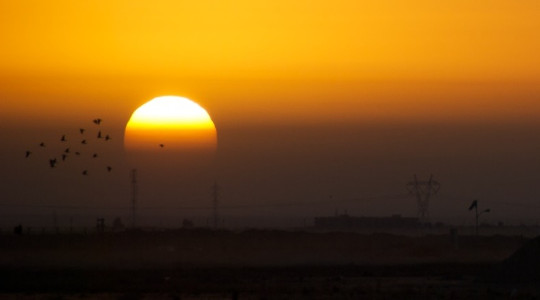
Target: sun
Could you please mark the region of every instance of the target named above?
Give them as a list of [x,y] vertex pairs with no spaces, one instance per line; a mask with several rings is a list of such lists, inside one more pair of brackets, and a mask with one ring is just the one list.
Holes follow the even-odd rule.
[[207,111],[198,104],[188,98],[176,96],[161,96],[148,101],[133,112],[125,128],[124,143],[125,149],[129,151],[160,151],[164,152],[177,151],[199,152],[210,151],[215,151],[217,146],[217,135],[215,126]]

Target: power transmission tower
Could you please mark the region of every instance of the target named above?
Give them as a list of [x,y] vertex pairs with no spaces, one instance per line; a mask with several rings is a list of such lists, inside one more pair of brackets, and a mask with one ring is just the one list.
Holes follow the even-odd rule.
[[131,215],[131,222],[132,228],[135,228],[137,224],[136,223],[136,214],[137,194],[138,190],[137,189],[137,170],[133,168],[130,172],[131,183],[132,187],[131,204],[132,204]]
[[416,173],[414,176],[414,181],[409,182],[407,185],[408,190],[412,193],[416,195],[418,209],[417,216],[420,222],[424,223],[428,222],[429,218],[429,213],[428,213],[430,197],[438,192],[440,188],[440,183],[434,180],[433,179],[433,175],[430,175],[429,181],[419,181],[417,178]]
[[213,209],[213,221],[214,229],[217,229],[219,221],[218,208],[218,199],[220,186],[217,184],[217,180],[212,186]]

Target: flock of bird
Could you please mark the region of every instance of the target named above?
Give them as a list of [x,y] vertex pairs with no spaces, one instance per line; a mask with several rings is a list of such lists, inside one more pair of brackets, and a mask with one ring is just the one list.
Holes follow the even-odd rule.
[[[63,134],[59,137],[58,142],[66,144],[64,149],[61,153],[57,153],[54,157],[48,159],[48,164],[50,168],[56,168],[60,162],[65,162],[70,159],[71,155],[79,156],[79,157],[86,153],[84,150],[93,150],[88,147],[88,144],[100,140],[107,143],[111,138],[109,134],[102,134],[101,127],[102,119],[97,118],[91,121],[97,126],[98,130],[95,136],[96,140],[92,140],[86,128],[79,128],[79,133],[78,137],[70,137],[68,141],[67,134]],[[44,142],[39,142],[39,148],[41,152],[50,146]],[[25,158],[28,159],[33,156],[33,152],[27,149],[25,153]],[[92,159],[97,159],[99,156],[97,152],[90,151]],[[108,172],[112,171],[111,165],[107,165],[102,168]],[[80,173],[85,176],[89,175],[88,169],[85,169]],[[67,143],[70,142],[76,141],[81,150],[73,144]],[[72,150],[76,148],[78,150]]]

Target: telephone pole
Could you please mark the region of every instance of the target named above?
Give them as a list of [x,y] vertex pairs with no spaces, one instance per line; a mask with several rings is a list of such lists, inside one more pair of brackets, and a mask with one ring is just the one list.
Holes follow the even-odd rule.
[[414,180],[408,183],[407,187],[410,192],[416,195],[418,208],[417,217],[421,223],[427,223],[429,220],[429,214],[428,210],[430,197],[438,192],[440,188],[440,183],[434,180],[431,174],[429,180],[425,181],[418,181],[416,174],[414,174]]
[[214,229],[218,229],[217,228],[219,224],[218,205],[218,199],[220,187],[217,183],[217,180],[212,186],[213,209],[213,221]]
[[131,211],[131,223],[132,229],[136,227],[136,214],[137,194],[138,191],[137,186],[137,170],[133,168],[130,172],[131,183],[132,187],[131,204],[132,204]]

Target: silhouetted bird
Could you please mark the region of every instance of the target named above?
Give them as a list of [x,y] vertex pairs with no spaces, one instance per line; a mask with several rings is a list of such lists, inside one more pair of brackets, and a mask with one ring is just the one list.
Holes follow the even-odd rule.
[[477,208],[478,204],[478,200],[474,200],[469,207],[469,210],[471,210],[475,208]]
[[64,135],[63,134],[60,140],[63,142],[67,141],[66,140],[66,136]]
[[86,140],[82,140],[81,143],[82,144],[87,144]]
[[76,151],[78,152],[75,152],[75,155],[80,155],[80,152]]
[[105,136],[105,141],[107,141],[111,139],[112,138],[108,135]]
[[49,159],[49,163],[51,168],[54,168],[57,162],[56,158],[52,159]]
[[82,175],[86,175],[84,176],[88,175],[88,171],[87,170],[83,170]]
[[67,156],[66,154],[62,154],[62,161],[66,161],[64,160],[68,157]]
[[42,142],[38,145],[41,147],[45,147],[45,143],[43,142]]
[[81,134],[84,134],[85,129],[84,128],[80,128],[79,130]]
[[102,138],[102,136],[101,131],[98,131],[97,139],[98,138]]
[[95,152],[93,155],[93,158],[97,158],[98,156],[97,152],[96,154]]
[[164,144],[159,144],[159,145],[162,149],[164,146]]
[[108,166],[107,167],[107,171],[110,172],[112,171],[112,167]]
[[25,156],[25,158],[28,158],[30,156],[31,152],[30,151],[26,151]]
[[100,124],[102,120],[99,118],[95,119],[94,118],[93,122],[98,125],[100,125]]

